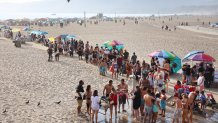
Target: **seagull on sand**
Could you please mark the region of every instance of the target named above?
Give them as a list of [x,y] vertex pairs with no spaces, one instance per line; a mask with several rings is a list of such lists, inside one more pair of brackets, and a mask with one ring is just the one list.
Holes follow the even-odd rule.
[[40,106],[40,102],[38,102],[37,106]]
[[3,112],[4,115],[7,111],[6,108]]
[[56,104],[60,104],[61,102],[60,100],[59,102],[55,102]]
[[29,104],[29,99],[26,103],[25,101],[25,104]]

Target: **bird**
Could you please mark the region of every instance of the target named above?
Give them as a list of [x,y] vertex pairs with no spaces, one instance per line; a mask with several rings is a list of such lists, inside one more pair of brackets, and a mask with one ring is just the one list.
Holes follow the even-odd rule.
[[60,100],[59,102],[55,102],[56,104],[60,104],[61,102]]
[[37,106],[40,106],[40,102],[38,102]]
[[29,100],[26,102],[24,103],[29,104]]
[[6,108],[3,112],[4,115],[7,111]]
[[67,0],[68,4],[70,1],[71,0]]

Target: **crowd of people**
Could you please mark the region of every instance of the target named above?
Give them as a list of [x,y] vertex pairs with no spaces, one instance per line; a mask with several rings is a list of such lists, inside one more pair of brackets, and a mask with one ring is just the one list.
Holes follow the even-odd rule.
[[[158,116],[165,117],[167,101],[168,84],[170,81],[171,68],[169,59],[165,59],[161,64],[158,58],[152,56],[150,64],[144,61],[140,62],[137,58],[136,53],[133,53],[131,57],[129,53],[126,49],[122,49],[118,50],[115,46],[111,49],[107,47],[100,47],[97,43],[95,46],[91,46],[88,41],[85,44],[82,40],[78,40],[72,39],[64,42],[60,41],[54,41],[54,43],[49,43],[49,40],[45,40],[46,42],[46,46],[48,46],[48,51],[49,57],[48,61],[52,61],[53,55],[54,54],[56,61],[59,61],[59,55],[68,55],[73,58],[75,53],[79,54],[78,55],[78,59],[82,61],[84,57],[86,63],[90,63],[99,67],[99,74],[103,76],[111,72],[111,78],[118,80],[119,76],[126,75],[126,80],[130,80],[130,75],[134,75],[134,80],[135,78],[137,84],[132,91],[124,79],[121,79],[121,83],[117,87],[113,86],[113,80],[110,80],[108,84],[103,88],[103,95],[99,94],[98,90],[92,90],[91,85],[87,85],[86,91],[83,87],[84,83],[81,79],[77,88],[76,87],[77,97],[76,97],[78,104],[77,113],[81,116],[81,109],[83,100],[86,100],[87,112],[89,114],[92,121],[98,121],[98,112],[102,105],[102,101],[106,101],[108,103],[110,110],[110,118],[111,120],[115,111],[115,118],[117,117],[117,113],[126,112],[125,108],[125,104],[128,103],[129,105],[129,99],[132,100],[132,113],[135,120],[145,121],[152,122],[152,123],[156,122]],[[178,81],[175,85],[174,90],[174,97],[173,101],[176,108],[173,115],[173,122],[178,122],[181,118],[183,123],[188,121],[192,123],[192,117],[194,108],[196,108],[196,105],[201,104],[201,109],[204,110],[206,103],[206,97],[204,93],[204,88],[201,87],[200,81],[204,81],[203,75],[211,75],[208,71],[212,72],[213,71],[209,65],[206,70],[202,70],[202,68],[198,68],[198,70],[195,70],[196,66],[191,69],[189,65],[185,64],[182,69],[183,71],[183,77],[182,82]],[[193,79],[199,81],[200,87],[196,89],[189,87],[185,87],[190,84]],[[210,83],[210,78],[207,82]],[[44,44],[45,42],[40,42]]]

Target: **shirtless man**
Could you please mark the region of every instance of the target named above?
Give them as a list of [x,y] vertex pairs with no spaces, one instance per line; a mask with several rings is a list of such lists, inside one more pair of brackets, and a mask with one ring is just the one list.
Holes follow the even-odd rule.
[[146,121],[147,115],[149,118],[148,122],[149,121],[148,123],[150,123],[152,114],[152,101],[153,97],[151,95],[151,90],[149,90],[148,89],[147,94],[144,95],[145,106],[144,104],[145,109],[144,122],[145,123]]
[[190,123],[192,123],[192,119],[194,106],[194,102],[196,98],[199,94],[199,91],[197,90],[194,92],[189,93],[187,102],[188,106],[188,108],[190,115],[189,117]]
[[106,92],[106,97],[110,97],[109,96],[112,91],[112,88],[114,88],[113,84],[112,86],[113,82],[111,79],[109,82],[109,84],[105,85],[104,89],[103,90],[103,95],[105,95],[105,90]]
[[125,82],[124,79],[121,79],[121,84],[118,85],[118,90],[120,94],[119,95],[119,109],[118,113],[120,113],[120,106],[122,103],[122,108],[123,112],[127,112],[126,111],[124,108],[125,103],[126,105],[127,96],[126,95],[128,92],[128,86]]
[[140,110],[141,116],[144,116],[144,103],[145,105],[144,100],[144,95],[147,94],[147,88],[145,87],[140,87],[141,93],[141,103]]

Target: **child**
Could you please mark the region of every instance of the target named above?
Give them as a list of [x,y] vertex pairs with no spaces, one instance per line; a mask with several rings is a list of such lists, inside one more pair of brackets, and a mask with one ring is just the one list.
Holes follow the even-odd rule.
[[156,99],[152,99],[152,106],[153,104],[152,109],[153,112],[152,117],[152,123],[156,123],[158,112],[159,109],[158,106]]
[[187,103],[188,99],[188,96],[186,94],[182,94],[182,113],[183,111],[182,116],[182,123],[186,122],[186,121],[188,118],[188,101]]
[[60,53],[56,53],[55,56],[55,60],[58,61],[59,61],[59,57]]
[[162,117],[165,117],[166,105],[166,99],[165,90],[161,90],[161,102],[160,100],[161,113]]
[[206,107],[206,97],[204,93],[204,91],[201,91],[200,99],[201,103],[201,110],[204,110]]
[[179,120],[181,116],[182,109],[182,105],[181,96],[179,98],[177,93],[176,95],[175,93],[174,97],[174,101],[176,105],[176,108],[174,112],[173,119],[172,123],[176,122],[175,121],[175,119],[177,123],[179,123]]

